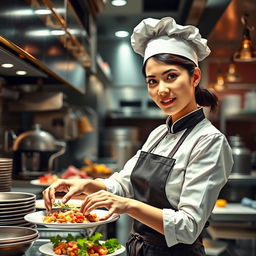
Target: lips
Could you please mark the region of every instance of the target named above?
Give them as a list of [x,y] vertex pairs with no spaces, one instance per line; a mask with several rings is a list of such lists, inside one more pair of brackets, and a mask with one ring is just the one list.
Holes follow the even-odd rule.
[[169,98],[163,99],[160,101],[162,105],[166,106],[172,104],[176,99],[174,96],[173,98]]

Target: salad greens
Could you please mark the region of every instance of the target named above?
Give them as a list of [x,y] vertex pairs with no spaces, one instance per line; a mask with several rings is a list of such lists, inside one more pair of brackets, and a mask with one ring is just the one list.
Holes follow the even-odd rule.
[[69,233],[67,237],[62,237],[59,235],[50,238],[51,243],[52,243],[54,248],[57,247],[60,242],[64,241],[68,242],[72,241],[76,241],[78,246],[78,255],[81,256],[88,256],[87,249],[88,247],[91,243],[99,245],[104,246],[107,248],[109,254],[112,253],[121,247],[120,243],[119,243],[118,239],[114,238],[109,239],[102,243],[99,241],[103,235],[97,231],[94,235],[86,237],[80,237],[82,236],[74,237],[71,233],[70,235]]
[[54,202],[53,205],[55,207],[61,208],[63,210],[69,210],[73,208],[75,208],[70,206],[70,205],[62,203],[61,201],[56,201],[58,202]]

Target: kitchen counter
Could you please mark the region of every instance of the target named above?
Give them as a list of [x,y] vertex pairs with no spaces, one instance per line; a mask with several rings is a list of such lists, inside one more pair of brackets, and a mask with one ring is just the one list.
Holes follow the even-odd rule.
[[[232,241],[236,241],[236,243],[231,245],[229,249],[241,246],[241,248],[236,248],[240,250],[244,249],[240,241],[245,241],[242,243],[246,243],[246,249],[247,253],[242,255],[255,256],[256,254],[256,209],[249,207],[243,205],[239,203],[229,203],[224,207],[215,207],[209,219],[210,223],[209,227],[207,228],[207,232],[214,241],[220,239],[224,239],[229,242]],[[241,253],[233,255],[241,255]]]
[[231,222],[229,221],[235,222],[237,221],[256,222],[256,209],[251,208],[243,205],[239,203],[229,203],[224,207],[215,207],[211,215],[210,220],[216,221],[220,221]]
[[24,180],[14,180],[12,181],[11,192],[18,192],[31,193],[36,195],[37,199],[43,198],[42,197],[42,191],[46,188],[42,186],[34,185],[30,184],[30,181]]

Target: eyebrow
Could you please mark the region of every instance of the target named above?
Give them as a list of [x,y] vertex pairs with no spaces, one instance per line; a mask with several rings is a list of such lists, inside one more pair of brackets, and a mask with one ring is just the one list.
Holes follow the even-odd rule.
[[[172,68],[170,69],[169,69],[163,72],[161,75],[165,75],[165,74],[170,72],[171,71],[176,71],[178,70]],[[151,78],[156,76],[154,75],[150,75],[146,76],[146,78]]]

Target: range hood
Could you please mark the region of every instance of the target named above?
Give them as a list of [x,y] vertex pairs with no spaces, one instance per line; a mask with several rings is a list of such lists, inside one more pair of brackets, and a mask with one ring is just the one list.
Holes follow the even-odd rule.
[[[26,77],[41,77],[45,78],[49,76],[46,73],[33,65],[27,62],[30,60],[30,61],[35,60],[20,48],[13,44],[7,41],[7,40],[0,36],[0,60],[1,64],[6,64],[8,63],[13,65],[13,68],[9,67],[10,68],[5,68],[1,66],[0,67],[0,75],[3,76],[15,77],[19,77],[22,75],[19,75],[19,71],[23,71],[26,72]],[[8,47],[6,46],[9,45]]]
[[[92,18],[86,23],[87,27],[82,23],[70,1],[42,1],[38,0],[32,1],[17,0],[15,6],[10,1],[0,6],[0,76],[6,80],[8,85],[31,84],[38,84],[57,85],[57,88],[70,88],[81,93],[85,93],[87,77],[87,73],[91,71],[91,64],[92,55],[91,51],[92,35],[89,33],[94,21]],[[3,64],[12,64],[12,67],[4,67]],[[91,15],[89,9],[87,10],[88,18]]]
[[[4,38],[4,37],[0,36],[0,76],[4,77],[7,81],[15,85],[25,83],[37,83],[38,79],[42,79],[44,83],[51,84],[62,84],[67,86],[80,92],[75,86],[71,84],[67,81],[62,78],[52,70],[50,69],[44,64],[36,58],[15,44]],[[12,64],[14,67],[8,68],[2,67],[3,64]]]

